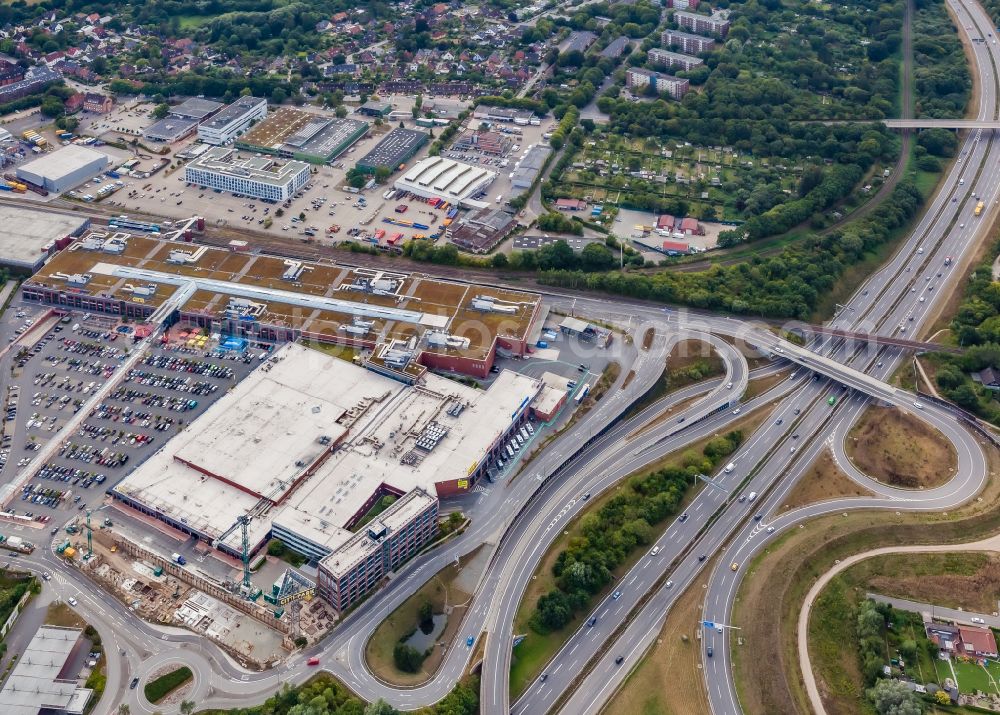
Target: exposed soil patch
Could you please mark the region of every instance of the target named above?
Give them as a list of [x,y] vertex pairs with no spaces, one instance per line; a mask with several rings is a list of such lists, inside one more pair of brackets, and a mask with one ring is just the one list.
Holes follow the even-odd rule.
[[790,492],[780,511],[782,512],[803,506],[839,497],[852,496],[860,497],[873,495],[871,491],[859,485],[848,477],[835,463],[828,451],[824,451]]
[[882,407],[869,407],[852,430],[846,442],[848,456],[861,471],[883,482],[905,488],[923,488],[939,486],[951,479],[958,461],[953,447],[939,432],[909,413],[896,408]]

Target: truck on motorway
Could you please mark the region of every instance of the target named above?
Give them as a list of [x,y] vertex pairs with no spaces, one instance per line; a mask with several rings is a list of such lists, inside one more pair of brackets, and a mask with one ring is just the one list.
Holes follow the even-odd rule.
[[974,216],[980,216],[984,208],[984,201],[979,201],[976,206],[974,212]]
[[182,566],[186,564],[186,558],[176,552],[171,554],[171,561],[172,561]]

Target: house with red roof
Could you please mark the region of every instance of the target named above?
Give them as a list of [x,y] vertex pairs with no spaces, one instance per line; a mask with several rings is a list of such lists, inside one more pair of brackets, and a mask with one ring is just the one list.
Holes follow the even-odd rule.
[[565,211],[582,211],[586,210],[587,206],[586,202],[582,200],[570,198],[560,198],[556,200],[555,205],[558,210]]
[[958,625],[958,641],[956,649],[958,653],[969,657],[994,659],[998,657],[997,643],[991,629],[972,626],[964,626]]

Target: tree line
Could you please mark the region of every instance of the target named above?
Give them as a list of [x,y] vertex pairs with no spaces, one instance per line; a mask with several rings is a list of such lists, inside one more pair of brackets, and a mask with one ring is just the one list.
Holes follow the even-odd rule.
[[922,200],[919,192],[910,180],[902,180],[880,206],[864,217],[839,230],[821,235],[812,235],[768,258],[757,256],[744,263],[732,265],[714,265],[703,271],[680,272],[587,274],[581,271],[557,270],[542,272],[538,280],[548,285],[601,291],[638,298],[748,315],[807,320],[823,295],[833,288],[847,266],[853,265],[894,236],[917,212]]
[[582,516],[579,532],[558,555],[552,570],[557,586],[539,598],[530,621],[531,628],[541,635],[563,628],[579,613],[587,609],[594,596],[611,583],[613,570],[627,561],[636,549],[648,546],[657,537],[653,528],[675,513],[692,481],[700,474],[710,473],[723,459],[738,448],[743,438],[741,431],[733,431],[707,442],[700,455],[692,451],[683,456],[683,466],[671,466],[629,479],[622,488],[595,512]]

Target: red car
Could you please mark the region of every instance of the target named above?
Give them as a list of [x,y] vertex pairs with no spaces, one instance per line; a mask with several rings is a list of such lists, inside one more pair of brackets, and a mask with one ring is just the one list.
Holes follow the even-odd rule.
[[308,658],[307,665],[311,666],[315,666],[319,664],[320,660],[318,657],[313,657],[309,659]]

